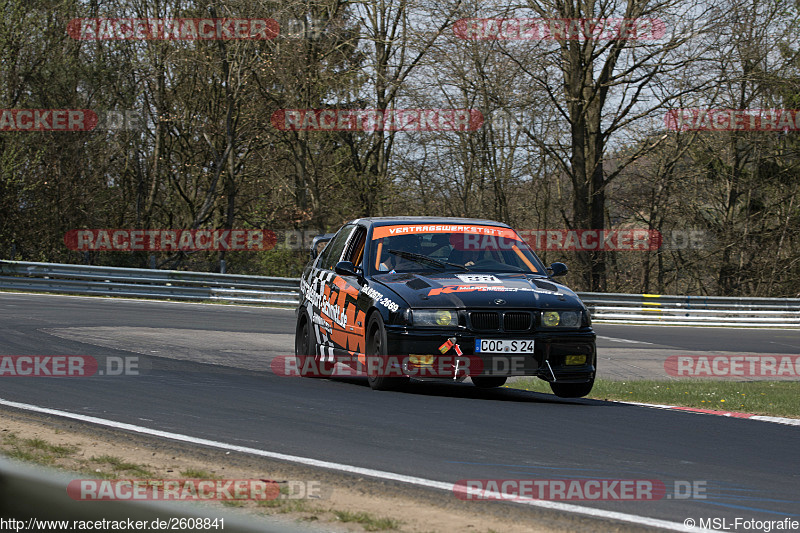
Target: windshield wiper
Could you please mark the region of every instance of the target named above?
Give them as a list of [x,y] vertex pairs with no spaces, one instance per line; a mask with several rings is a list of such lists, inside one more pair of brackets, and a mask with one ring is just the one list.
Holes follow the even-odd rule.
[[421,254],[399,250],[391,249],[387,252],[413,261],[422,263],[426,263],[443,268],[450,266],[459,268],[465,271],[471,270],[466,266],[454,263],[437,260]]

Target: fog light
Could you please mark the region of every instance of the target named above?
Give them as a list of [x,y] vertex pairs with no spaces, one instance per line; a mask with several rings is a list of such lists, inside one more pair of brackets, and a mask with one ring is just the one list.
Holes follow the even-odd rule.
[[565,358],[565,365],[582,365],[586,363],[586,355],[566,355]]

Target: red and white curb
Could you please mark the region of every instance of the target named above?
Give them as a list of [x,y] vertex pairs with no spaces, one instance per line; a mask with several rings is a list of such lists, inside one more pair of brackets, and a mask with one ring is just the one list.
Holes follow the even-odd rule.
[[726,411],[680,406],[634,402],[616,401],[617,403],[633,405],[654,408],[687,412],[698,414],[703,414],[762,421],[795,426],[800,426],[800,419],[780,417],[766,416],[748,413]]

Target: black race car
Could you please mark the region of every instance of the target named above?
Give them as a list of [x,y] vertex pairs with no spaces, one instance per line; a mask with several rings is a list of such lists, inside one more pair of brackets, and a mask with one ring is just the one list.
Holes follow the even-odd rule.
[[549,382],[554,394],[563,397],[587,396],[594,383],[596,362],[595,339],[588,311],[575,293],[552,279],[567,272],[567,266],[557,262],[546,268],[518,234],[506,224],[486,220],[430,217],[361,218],[345,224],[336,234],[317,237],[312,245],[311,260],[301,278],[301,302],[297,310],[295,354],[298,371],[303,376],[332,376],[342,367],[366,374],[373,389],[391,389],[413,377],[462,381],[468,376],[477,387],[503,386],[508,376],[536,376]]

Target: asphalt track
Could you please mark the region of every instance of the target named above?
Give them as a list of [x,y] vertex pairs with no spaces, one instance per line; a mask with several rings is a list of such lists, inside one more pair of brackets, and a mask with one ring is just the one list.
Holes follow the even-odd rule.
[[[0,398],[239,446],[451,483],[467,479],[659,479],[668,488],[666,497],[656,501],[572,501],[577,505],[681,523],[687,518],[708,518],[778,520],[788,517],[800,521],[800,428],[762,422],[667,411],[594,400],[562,400],[551,395],[508,389],[482,392],[469,384],[414,383],[403,392],[373,392],[363,379],[318,380],[280,377],[269,371],[269,360],[290,350],[295,317],[291,310],[4,293],[0,295],[0,355],[90,355],[99,359],[137,354],[142,372],[137,376],[74,378],[2,377]],[[800,354],[800,331],[596,325],[600,365],[624,349],[623,364],[635,363],[635,353],[652,360],[686,352]],[[676,481],[693,483],[704,490],[701,498],[680,499],[672,490]]]

